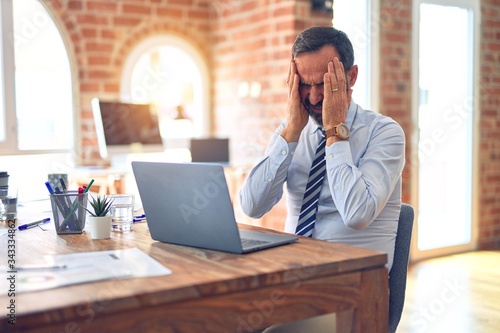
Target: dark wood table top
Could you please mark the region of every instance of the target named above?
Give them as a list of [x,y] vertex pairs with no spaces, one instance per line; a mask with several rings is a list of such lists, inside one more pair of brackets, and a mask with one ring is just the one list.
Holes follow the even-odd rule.
[[[166,306],[180,302],[222,296],[230,294],[267,288],[297,281],[309,280],[372,269],[385,269],[387,255],[375,251],[301,237],[298,242],[243,255],[222,252],[163,243],[152,240],[146,223],[137,223],[131,233],[112,233],[111,239],[101,240],[92,240],[89,231],[79,235],[57,235],[54,230],[43,231],[37,227],[16,233],[15,242],[15,255],[18,266],[44,263],[43,256],[95,251],[123,249],[136,247],[173,271],[171,275],[164,276],[101,281],[15,295],[15,314],[19,327],[54,324],[82,317],[81,312],[100,304],[105,304],[99,312],[99,316],[110,315],[125,311],[135,312],[149,307]],[[7,256],[6,251],[10,237],[0,235],[0,246],[3,256],[0,260],[5,261]],[[0,303],[4,309],[13,300],[3,291],[0,295]],[[247,225],[239,225],[242,229],[258,230],[274,233],[278,232]],[[0,332],[11,328],[5,319],[0,324]]]

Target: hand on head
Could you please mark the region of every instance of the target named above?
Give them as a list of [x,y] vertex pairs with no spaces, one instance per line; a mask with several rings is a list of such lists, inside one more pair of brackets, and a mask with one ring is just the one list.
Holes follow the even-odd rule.
[[293,58],[290,62],[289,70],[286,83],[288,87],[288,98],[287,107],[288,119],[286,127],[281,134],[287,142],[294,142],[298,140],[303,129],[306,125],[308,121],[309,115],[301,99],[299,92],[300,80]]
[[328,72],[324,74],[324,95],[322,116],[323,124],[325,130],[332,128],[340,123],[345,123],[350,100],[351,100],[352,91],[346,83],[344,67],[336,56],[333,61],[328,63]]
[[310,117],[320,126],[326,130],[346,121],[348,107],[351,99],[352,90],[347,82],[343,64],[339,59],[335,48],[327,45],[318,52],[303,53],[297,58],[291,60],[287,77],[288,97],[288,122],[281,134],[287,142],[296,142],[299,138]]

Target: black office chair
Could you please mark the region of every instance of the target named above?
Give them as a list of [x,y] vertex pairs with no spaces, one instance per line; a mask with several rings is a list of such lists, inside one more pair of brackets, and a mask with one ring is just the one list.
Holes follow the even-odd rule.
[[414,210],[412,206],[408,204],[402,203],[397,231],[397,234],[395,244],[395,250],[392,267],[389,276],[389,288],[390,292],[389,299],[389,333],[393,333],[395,332],[400,321],[404,305],[409,258],[411,240],[414,218]]
[[[395,333],[401,318],[405,299],[406,284],[408,267],[411,238],[414,219],[414,210],[412,206],[408,204],[402,203],[397,230],[393,262],[389,276],[389,288],[390,292],[389,299],[389,333]],[[325,315],[297,322],[273,326],[264,331],[264,333],[292,333],[313,332],[318,333],[335,332],[335,315]]]

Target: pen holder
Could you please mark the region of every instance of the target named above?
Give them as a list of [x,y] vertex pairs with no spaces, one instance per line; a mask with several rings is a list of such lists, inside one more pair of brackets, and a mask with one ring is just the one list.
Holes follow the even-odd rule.
[[80,234],[83,232],[85,225],[87,201],[88,193],[84,193],[80,194],[76,191],[68,191],[67,193],[55,194],[50,195],[55,227],[57,234]]

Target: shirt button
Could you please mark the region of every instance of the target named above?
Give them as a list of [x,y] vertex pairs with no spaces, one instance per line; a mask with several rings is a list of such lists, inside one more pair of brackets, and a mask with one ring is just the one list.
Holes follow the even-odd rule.
[[267,180],[269,182],[273,181],[272,180],[272,177],[268,177]]
[[328,157],[329,158],[331,159],[335,156],[333,154],[329,154]]
[[334,190],[338,190],[339,188],[339,186],[334,186]]
[[287,151],[286,153],[286,150],[282,150],[281,153],[282,155],[286,155]]

